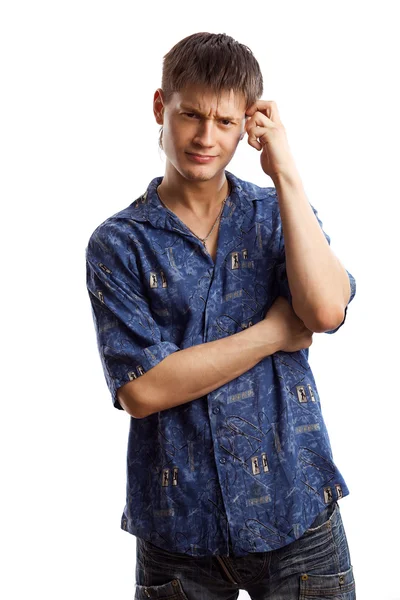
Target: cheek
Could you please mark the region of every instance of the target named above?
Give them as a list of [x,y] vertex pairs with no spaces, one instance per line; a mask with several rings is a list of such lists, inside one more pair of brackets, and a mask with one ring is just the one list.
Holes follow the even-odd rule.
[[241,138],[240,132],[235,132],[235,134],[232,134],[227,142],[225,147],[230,153],[234,153],[236,150]]
[[171,148],[174,147],[177,149],[186,147],[188,142],[191,138],[191,128],[182,124],[172,122],[168,124],[168,127],[165,133],[169,140],[169,144]]
[[174,124],[169,123],[164,125],[163,134],[163,146],[165,154],[171,156],[175,155],[181,144],[181,139],[176,127]]

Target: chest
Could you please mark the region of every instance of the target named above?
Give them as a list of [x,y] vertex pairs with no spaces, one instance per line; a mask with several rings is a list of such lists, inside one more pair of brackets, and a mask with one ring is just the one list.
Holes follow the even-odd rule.
[[277,292],[275,267],[276,261],[269,243],[270,229],[266,226],[261,230],[258,224],[250,225],[247,231],[240,229],[240,235],[234,235],[235,231],[227,222],[218,223],[207,239],[205,247],[192,233],[204,238],[212,227],[196,228],[196,223],[187,221],[185,230],[178,224],[179,230],[164,231],[148,246],[149,239],[142,245],[141,264],[142,278],[151,311],[164,339],[171,339],[182,347],[194,345],[233,334],[261,320],[266,310],[276,298]]
[[[218,222],[214,229],[210,235],[206,234],[208,236],[204,244],[205,249],[212,259],[212,260],[215,265],[217,253],[219,232]],[[206,237],[199,234],[197,235],[203,239]]]
[[218,240],[218,230],[215,234],[211,234],[209,238],[207,239],[206,244],[205,246],[209,253],[214,263],[215,263],[216,259]]
[[203,240],[207,238],[203,245],[205,250],[212,259],[214,265],[216,261],[220,224],[220,219],[214,217],[211,219],[202,219],[200,222],[183,214],[177,214],[182,224],[194,235]]

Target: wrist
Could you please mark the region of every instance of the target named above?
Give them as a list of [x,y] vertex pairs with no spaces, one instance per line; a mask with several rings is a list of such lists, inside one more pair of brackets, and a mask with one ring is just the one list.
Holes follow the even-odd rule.
[[274,174],[272,178],[274,184],[277,191],[283,187],[287,186],[294,187],[298,187],[303,185],[300,175],[295,166],[287,170],[279,172]]
[[263,355],[263,358],[281,350],[283,346],[282,332],[272,318],[273,317],[267,317],[258,323],[252,326],[257,340],[259,341],[260,347],[260,351]]

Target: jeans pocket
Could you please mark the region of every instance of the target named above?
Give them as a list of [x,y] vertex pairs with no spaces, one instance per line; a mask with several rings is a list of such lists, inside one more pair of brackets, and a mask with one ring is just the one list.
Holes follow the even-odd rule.
[[[277,551],[277,556],[279,560],[279,569],[289,575],[297,573],[334,573],[340,570],[343,562],[339,562],[338,552],[336,536],[333,535],[333,528],[340,518],[338,506],[332,505],[323,510],[314,521],[309,529],[304,532],[302,536],[290,544]],[[350,566],[350,561],[343,565],[343,570]]]
[[316,532],[326,527],[329,522],[333,522],[338,516],[337,513],[341,510],[337,502],[334,502],[326,507],[316,518],[310,527],[305,531],[303,535],[311,534]]
[[347,571],[329,575],[314,575],[305,573],[300,576],[300,591],[299,600],[356,600],[356,590],[352,565]]
[[134,600],[148,600],[148,598],[170,600],[189,600],[183,589],[179,579],[176,578],[166,583],[161,585],[148,586],[136,584],[135,587],[135,593]]

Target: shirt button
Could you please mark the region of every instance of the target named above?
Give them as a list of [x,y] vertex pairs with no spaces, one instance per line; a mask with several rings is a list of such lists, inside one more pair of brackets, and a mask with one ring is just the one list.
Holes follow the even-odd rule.
[[219,461],[222,465],[223,464],[226,462],[226,459],[224,458],[220,458]]
[[213,413],[215,414],[219,413],[220,409],[221,408],[217,407],[213,409]]

